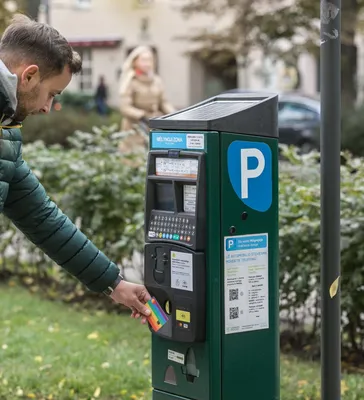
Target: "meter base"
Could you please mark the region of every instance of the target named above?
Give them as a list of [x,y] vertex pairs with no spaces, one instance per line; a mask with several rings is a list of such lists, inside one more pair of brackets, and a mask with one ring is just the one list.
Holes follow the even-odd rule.
[[191,400],[190,398],[182,397],[167,392],[163,392],[155,389],[153,391],[153,395],[152,399],[155,400]]

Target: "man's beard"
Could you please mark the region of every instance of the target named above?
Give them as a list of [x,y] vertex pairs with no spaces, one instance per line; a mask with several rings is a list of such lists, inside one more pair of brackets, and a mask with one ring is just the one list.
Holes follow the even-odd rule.
[[39,94],[39,86],[36,86],[31,93],[20,93],[18,89],[17,94],[17,100],[18,102],[16,110],[14,115],[12,119],[18,122],[23,122],[30,113],[34,112],[35,111],[31,109],[31,105],[35,103],[37,98]]

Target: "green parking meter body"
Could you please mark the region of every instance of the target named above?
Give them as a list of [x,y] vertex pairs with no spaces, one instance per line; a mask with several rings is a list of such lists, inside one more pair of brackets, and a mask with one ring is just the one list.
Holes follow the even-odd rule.
[[153,400],[179,399],[184,400],[279,400],[279,330],[278,275],[278,150],[277,95],[219,95],[182,111],[151,121],[150,146],[147,171],[145,219],[145,285],[168,315],[169,321],[156,332],[152,331],[152,374]]

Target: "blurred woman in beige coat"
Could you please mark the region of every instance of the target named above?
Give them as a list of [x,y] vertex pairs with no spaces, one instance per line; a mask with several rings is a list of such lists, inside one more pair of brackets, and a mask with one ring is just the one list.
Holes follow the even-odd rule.
[[[123,65],[120,88],[122,121],[121,131],[129,131],[134,129],[141,123],[147,124],[148,119],[171,113],[175,110],[172,105],[166,100],[164,89],[161,79],[155,72],[155,60],[152,50],[146,46],[139,46],[133,50],[127,58]],[[145,137],[138,131],[134,134],[129,136],[123,140],[119,147],[121,151],[130,150],[136,146],[145,146]]]

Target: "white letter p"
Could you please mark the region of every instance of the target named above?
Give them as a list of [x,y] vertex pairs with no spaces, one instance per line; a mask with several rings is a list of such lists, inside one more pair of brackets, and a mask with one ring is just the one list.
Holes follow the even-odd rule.
[[[241,199],[248,199],[248,180],[251,179],[256,178],[260,176],[264,170],[265,166],[265,159],[263,153],[259,150],[255,148],[249,149],[241,149]],[[254,169],[248,169],[248,157],[255,157],[258,161],[258,166]]]

